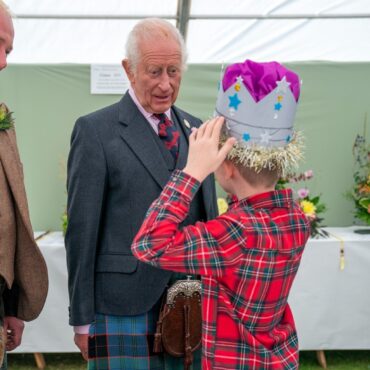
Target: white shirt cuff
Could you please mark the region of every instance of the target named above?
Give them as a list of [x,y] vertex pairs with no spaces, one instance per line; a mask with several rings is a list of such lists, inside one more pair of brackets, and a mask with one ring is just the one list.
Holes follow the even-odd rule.
[[88,325],[76,326],[74,326],[74,333],[79,334],[89,334],[89,330],[90,326],[88,323]]

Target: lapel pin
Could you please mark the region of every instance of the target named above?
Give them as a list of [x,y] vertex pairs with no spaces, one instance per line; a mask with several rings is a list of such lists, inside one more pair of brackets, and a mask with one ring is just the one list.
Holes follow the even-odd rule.
[[187,128],[190,129],[191,127],[190,123],[185,119],[184,118],[184,123]]

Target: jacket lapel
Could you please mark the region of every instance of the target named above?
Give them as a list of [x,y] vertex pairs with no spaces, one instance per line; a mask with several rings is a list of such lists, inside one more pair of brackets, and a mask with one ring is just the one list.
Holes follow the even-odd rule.
[[[213,205],[215,197],[214,192],[214,176],[210,174],[204,181],[201,187],[201,191],[203,196],[204,205],[205,209],[208,219],[216,217],[213,209]],[[189,136],[191,133],[191,127],[199,127],[201,123],[200,121],[196,121],[189,119],[185,118],[181,111],[174,106],[173,105],[172,111],[181,127],[186,138],[187,144],[189,143]],[[183,162],[183,165],[178,167],[181,169],[185,166],[187,158],[187,155],[186,155]]]
[[33,232],[29,218],[27,199],[24,185],[23,172],[21,166],[20,158],[18,152],[14,130],[7,130],[0,133],[0,159],[3,165],[7,180],[15,201],[18,211],[30,237],[33,241]]
[[176,109],[177,108],[172,107],[171,114],[171,119],[174,123],[179,131],[180,131],[179,144],[179,149],[178,156],[175,167],[178,169],[183,169],[185,166],[187,161],[188,145],[188,137],[189,133],[186,131],[181,123],[181,117],[179,117],[178,113]]
[[172,170],[166,163],[155,139],[155,134],[143,115],[140,112],[132,100],[127,92],[119,103],[119,134],[143,164],[162,189],[166,184],[169,178],[169,175]]
[[[127,92],[121,100],[119,104],[119,133],[121,137],[133,151],[157,183],[163,189],[169,178],[170,174],[173,170],[173,166],[166,162],[156,141],[155,134],[149,124],[134,103]],[[204,182],[201,188],[207,217],[214,217],[213,203],[215,198],[214,191],[214,176],[209,176]],[[185,118],[179,109],[173,106],[172,111],[181,127],[188,145],[188,138],[191,133],[191,127],[198,127],[200,122]],[[184,165],[187,163],[185,157]]]

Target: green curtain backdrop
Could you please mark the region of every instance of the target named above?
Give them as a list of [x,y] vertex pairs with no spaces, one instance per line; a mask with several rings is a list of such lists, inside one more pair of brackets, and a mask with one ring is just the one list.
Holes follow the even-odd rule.
[[[61,230],[61,216],[66,204],[66,164],[68,155],[70,134],[77,117],[119,100],[121,96],[113,95],[90,95],[90,67],[86,65],[11,65],[0,73],[0,101],[4,102],[14,111],[19,149],[24,167],[25,181],[33,226],[35,230]],[[300,170],[313,169],[315,176],[308,184],[312,193],[322,194],[322,200],[327,204],[328,210],[325,215],[325,224],[329,226],[345,226],[353,223],[353,204],[343,196],[352,185],[352,145],[357,133],[362,133],[365,114],[370,114],[370,63],[342,63],[308,62],[306,63],[286,63],[289,67],[298,72],[303,81],[301,97],[296,120],[296,127],[304,131],[306,139],[306,160],[301,165]],[[177,102],[178,106],[204,119],[210,117],[213,113],[220,73],[220,65],[190,65],[183,79],[180,95]]]

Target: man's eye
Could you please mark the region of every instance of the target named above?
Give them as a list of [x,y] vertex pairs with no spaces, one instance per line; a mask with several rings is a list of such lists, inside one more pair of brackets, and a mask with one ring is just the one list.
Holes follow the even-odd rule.
[[177,69],[179,68],[173,67],[169,69],[168,72],[170,76],[173,76],[177,74],[179,70]]
[[154,69],[156,70],[151,70],[149,71],[150,75],[154,76],[158,76],[160,74],[160,70],[158,69]]

